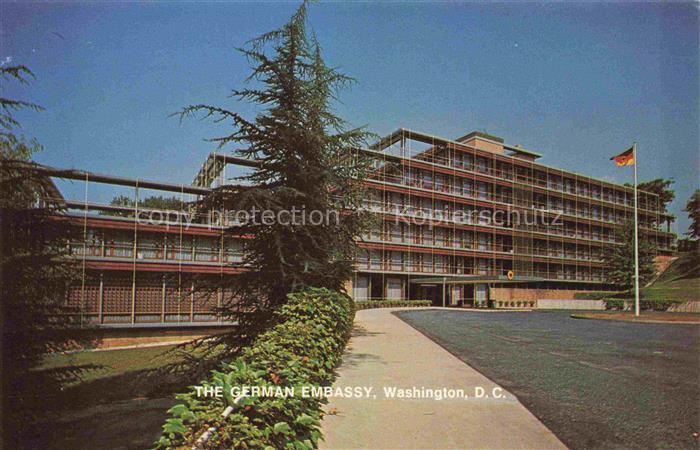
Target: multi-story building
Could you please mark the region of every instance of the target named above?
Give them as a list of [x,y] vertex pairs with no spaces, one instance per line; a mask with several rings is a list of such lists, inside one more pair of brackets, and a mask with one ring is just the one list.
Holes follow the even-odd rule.
[[[608,288],[604,281],[602,254],[614,244],[614,230],[633,216],[634,189],[536,163],[540,154],[504,143],[500,138],[477,132],[470,133],[454,141],[402,129],[379,141],[372,149],[361,152],[377,162],[367,182],[374,195],[367,199],[367,207],[382,217],[382,223],[358,244],[365,250],[358,262],[354,285],[354,297],[427,297],[446,304],[485,304],[492,299],[496,306],[530,306],[537,296],[570,299],[576,291]],[[669,231],[672,217],[663,212],[657,195],[639,191],[639,222],[642,233],[653,242],[660,255],[670,251],[674,237]]]
[[[400,128],[369,149],[357,149],[357,158],[371,158],[372,167],[365,181],[368,192],[364,207],[378,216],[377,225],[360,239],[356,273],[347,288],[355,298],[430,298],[437,304],[475,306],[533,306],[537,297],[568,299],[577,291],[606,289],[602,255],[616,244],[613,231],[633,215],[634,192],[631,188],[539,164],[537,153],[504,143],[502,139],[476,131],[454,141]],[[221,323],[214,308],[231,297],[231,292],[202,293],[192,289],[192,276],[232,277],[244,270],[241,237],[232,235],[211,212],[196,207],[199,200],[211,192],[212,187],[226,182],[226,165],[255,166],[255,162],[212,153],[190,185],[180,185],[45,168],[48,176],[84,181],[87,189],[95,183],[134,187],[136,203],[128,208],[59,198],[69,208],[68,218],[82,228],[84,239],[71,243],[71,253],[80,261],[84,276],[69,300],[82,309],[85,323],[107,326],[165,326]],[[661,256],[670,252],[675,241],[669,227],[673,217],[664,212],[655,193],[638,192],[639,229]],[[169,191],[182,200],[181,211],[168,214],[138,206],[145,190]]]

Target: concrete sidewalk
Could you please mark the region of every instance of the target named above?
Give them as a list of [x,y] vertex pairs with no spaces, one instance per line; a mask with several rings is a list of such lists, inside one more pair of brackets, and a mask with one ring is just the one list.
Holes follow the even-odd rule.
[[[391,313],[401,308],[363,310],[356,313],[354,330],[334,387],[373,387],[372,394],[367,398],[333,397],[325,408],[326,414],[321,424],[325,438],[320,448],[336,449],[359,448],[442,448],[539,449],[566,448],[559,440],[511,394],[503,390],[504,398],[495,398],[499,393],[498,386]],[[438,400],[431,398],[389,398],[384,389],[393,387],[403,389],[462,389],[469,397]],[[475,394],[479,388],[490,398],[476,398]]]

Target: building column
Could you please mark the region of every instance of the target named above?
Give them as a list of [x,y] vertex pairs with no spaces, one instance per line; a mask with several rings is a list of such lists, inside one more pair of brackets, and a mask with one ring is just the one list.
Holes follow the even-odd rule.
[[104,290],[103,271],[100,272],[99,281],[98,306],[98,323],[101,324],[103,323],[104,297]]
[[190,313],[190,322],[194,322],[194,299],[195,301],[194,292],[194,282],[192,282],[191,285],[190,298],[191,302]]
[[446,307],[446,277],[443,277],[442,286],[442,306],[445,307]]
[[223,304],[223,299],[224,289],[225,288],[221,287],[218,289],[217,298],[217,320],[220,324],[222,321],[222,315],[220,314],[220,310]]
[[132,280],[131,301],[131,323],[134,324],[135,322],[135,314],[136,292],[136,272],[134,271],[132,275]]
[[165,323],[166,298],[166,277],[164,274],[162,277],[162,283],[161,304],[161,323]]

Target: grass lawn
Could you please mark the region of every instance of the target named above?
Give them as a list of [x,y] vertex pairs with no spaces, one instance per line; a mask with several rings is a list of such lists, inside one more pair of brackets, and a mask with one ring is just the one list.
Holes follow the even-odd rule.
[[41,369],[48,369],[71,366],[80,366],[97,365],[102,367],[85,371],[82,376],[83,380],[65,387],[75,386],[102,378],[123,375],[128,372],[141,371],[151,369],[156,369],[170,363],[176,362],[178,358],[170,352],[176,346],[172,345],[118,350],[96,351],[86,351],[67,354],[61,354],[57,353],[50,355],[45,359]]
[[[688,301],[700,301],[700,264],[697,253],[682,253],[652,285],[640,288],[640,296],[641,300],[660,301],[668,301],[682,303]],[[603,292],[584,292],[579,298],[591,298],[595,299],[612,298],[624,298],[628,299],[633,297],[633,292]]]
[[700,300],[700,278],[684,278],[655,284],[651,286],[640,289],[640,298],[647,300],[669,300],[681,302],[696,300]]
[[668,268],[651,286],[645,287],[640,290],[640,298],[647,300],[667,300],[681,302],[696,300],[700,300],[700,265],[697,253],[682,253]]
[[176,403],[174,394],[183,391],[196,380],[189,379],[179,374],[164,370],[170,364],[184,361],[185,356],[172,351],[175,345],[130,349],[54,354],[47,357],[39,370],[70,366],[100,366],[83,372],[81,381],[65,385],[63,391],[40,393],[44,396],[47,413],[36,425],[41,431],[24,448],[94,449],[129,448],[150,448],[159,435],[169,408]]
[[663,283],[679,279],[688,279],[700,277],[700,259],[697,252],[686,252],[677,254],[678,259],[672,262],[670,266],[659,277],[656,281],[656,283]]

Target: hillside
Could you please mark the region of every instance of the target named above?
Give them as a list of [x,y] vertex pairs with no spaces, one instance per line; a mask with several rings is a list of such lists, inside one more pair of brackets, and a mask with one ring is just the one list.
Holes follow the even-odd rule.
[[642,299],[655,300],[672,300],[677,301],[700,300],[700,253],[696,252],[679,253],[679,258],[671,263],[669,267],[664,271],[652,285],[641,289],[640,295]]

